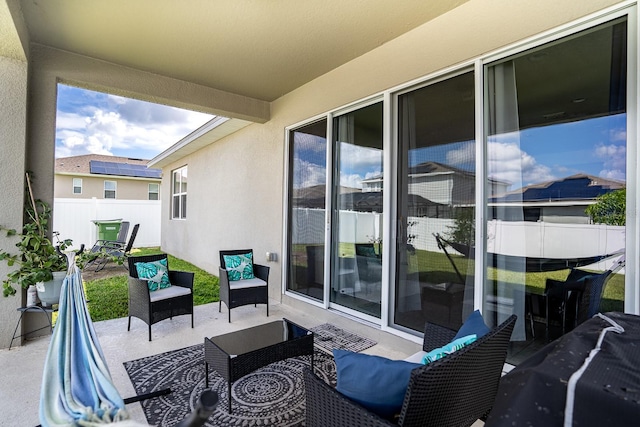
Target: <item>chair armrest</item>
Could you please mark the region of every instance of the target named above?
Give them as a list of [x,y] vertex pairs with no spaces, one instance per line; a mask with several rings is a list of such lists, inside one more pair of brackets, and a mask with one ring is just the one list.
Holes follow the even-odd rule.
[[194,281],[194,273],[190,272],[180,271],[169,271],[168,273],[171,284],[191,289],[193,289]]
[[253,265],[254,272],[254,276],[258,278],[263,280],[268,283],[268,279],[270,268],[270,267],[262,265],[256,264]]
[[344,396],[322,380],[309,369],[305,368],[304,373],[306,400],[306,425],[309,427],[324,427],[352,425],[355,426],[391,426],[395,425],[388,421],[369,411],[357,403]]
[[229,288],[229,283],[227,270],[221,267],[219,267],[219,282],[220,288],[230,289]]
[[129,276],[128,277],[128,282],[129,300],[137,301],[141,302],[146,301],[148,304],[150,301],[150,296],[147,281]]
[[427,322],[425,325],[425,329],[423,341],[423,350],[427,352],[445,345],[452,341],[457,332],[456,331],[433,323]]

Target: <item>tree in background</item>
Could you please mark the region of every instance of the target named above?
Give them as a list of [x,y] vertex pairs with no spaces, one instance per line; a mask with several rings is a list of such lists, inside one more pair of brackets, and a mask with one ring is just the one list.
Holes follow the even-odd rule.
[[448,239],[451,241],[471,246],[474,246],[475,240],[474,208],[456,208],[454,214],[454,226],[448,226],[449,230],[447,234]]
[[623,226],[626,224],[626,189],[622,189],[607,193],[598,197],[596,203],[587,207],[584,212],[590,217],[594,224],[620,225]]

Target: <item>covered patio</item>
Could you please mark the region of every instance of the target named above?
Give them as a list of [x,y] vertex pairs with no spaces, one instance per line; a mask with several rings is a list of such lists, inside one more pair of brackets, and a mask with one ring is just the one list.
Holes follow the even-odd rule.
[[[378,343],[363,352],[367,354],[373,354],[395,359],[402,359],[420,350],[420,344],[382,331],[370,325],[316,308],[300,310],[271,300],[270,316],[266,317],[263,307],[244,306],[233,309],[234,322],[228,323],[225,309],[219,314],[217,303],[195,306],[195,328],[190,328],[190,316],[180,316],[157,323],[153,328],[153,341],[147,342],[147,326],[138,319],[132,320],[131,332],[127,332],[127,318],[96,322],[94,325],[116,388],[124,398],[135,396],[135,392],[123,364],[125,362],[202,343],[205,337],[210,337],[285,318],[305,327],[312,327],[325,323],[331,323],[348,331],[373,340]],[[38,408],[44,360],[49,342],[49,336],[45,336],[8,350],[0,350],[0,364],[3,368],[3,380],[0,384],[0,394],[11,398],[0,399],[0,411],[3,425],[34,426],[39,424]],[[132,420],[142,423],[147,423],[139,402],[126,405]]]
[[[0,224],[17,230],[23,226],[24,172],[35,173],[34,197],[52,203],[58,84],[67,85],[216,115],[215,119],[152,159],[149,165],[162,169],[162,250],[215,274],[221,249],[252,248],[259,263],[267,263],[271,269],[268,285],[270,316],[250,305],[234,309],[232,324],[216,303],[195,307],[195,329],[186,315],[161,322],[153,327],[153,341],[147,342],[147,327],[136,321],[128,333],[126,317],[94,324],[116,387],[125,398],[135,394],[123,362],[203,343],[203,339],[285,317],[308,328],[327,322],[378,342],[364,352],[401,360],[420,349],[422,324],[427,316],[443,317],[427,305],[436,293],[456,296],[455,324],[472,309],[487,310],[487,251],[478,251],[478,264],[470,265],[464,283],[450,283],[448,272],[421,274],[414,261],[427,252],[427,241],[417,254],[411,242],[431,237],[433,233],[409,231],[411,215],[440,224],[437,211],[441,204],[487,213],[487,183],[493,183],[486,168],[488,136],[508,136],[514,129],[541,128],[543,122],[574,124],[574,117],[618,117],[623,131],[607,135],[625,143],[616,147],[627,190],[626,227],[618,233],[625,238],[626,272],[619,285],[622,312],[640,314],[638,235],[640,204],[638,132],[638,13],[636,0],[530,1],[525,0],[359,1],[321,0],[302,3],[294,0],[197,2],[189,5],[170,1],[104,2],[0,0],[0,109],[2,150]],[[14,326],[27,299],[24,291],[12,298],[0,298],[0,364],[3,368],[0,407],[6,425],[37,425],[39,393],[48,335],[9,348]],[[534,76],[543,62],[569,83],[581,81],[563,67],[581,56],[604,66],[598,82],[609,88],[590,111],[592,98],[550,78],[518,87],[514,74],[503,101],[518,110],[516,88],[525,92],[520,99],[533,105],[544,95],[552,107],[530,108],[532,117],[501,117],[500,130],[483,129],[489,120],[488,71],[507,72],[501,64],[520,58],[519,68]],[[478,181],[466,180],[461,197],[414,197],[411,163],[401,164],[413,150],[454,144],[462,145],[448,152],[464,154]],[[340,268],[340,260],[356,260],[350,249],[367,238],[379,244],[384,240],[367,310],[351,304],[357,294],[337,291],[341,272],[345,284],[355,281],[356,268]],[[341,191],[362,187],[362,178],[349,188],[341,183],[358,174],[375,178],[376,193],[350,197],[355,213],[375,213],[374,234],[368,231],[340,240],[339,215]],[[619,42],[602,44],[616,47],[617,69],[584,49],[562,63],[544,48],[561,44],[559,40],[582,40],[601,26]],[[295,237],[292,225],[297,178],[311,189],[318,183],[324,188],[305,218],[317,220],[302,223]],[[494,325],[514,313],[514,296],[507,295],[492,313]],[[471,219],[475,242],[487,242],[487,221],[479,213]],[[317,264],[293,262],[306,246],[323,248]],[[315,162],[299,162],[310,168],[296,170],[294,146],[308,147]],[[418,129],[419,145],[408,131],[404,151],[399,151],[401,124]],[[421,110],[409,110],[424,88],[434,90]],[[351,159],[365,160],[372,170],[339,169]],[[450,128],[460,132],[429,133],[414,117],[426,117],[437,131]],[[526,338],[524,303],[519,305],[519,338]],[[128,406],[135,421],[146,422],[138,403]],[[315,294],[295,288],[297,271],[303,284],[319,292]],[[570,152],[544,153],[549,164]],[[16,242],[2,235],[0,247],[8,251]],[[528,156],[518,140],[516,162]],[[538,89],[545,83],[554,90],[549,97]],[[340,144],[361,151],[346,151],[338,157]],[[0,280],[11,270],[0,263]],[[31,321],[24,321],[21,332],[33,329]],[[429,257],[445,258],[431,249]],[[185,189],[175,190],[178,177]],[[562,140],[580,140],[573,133]]]

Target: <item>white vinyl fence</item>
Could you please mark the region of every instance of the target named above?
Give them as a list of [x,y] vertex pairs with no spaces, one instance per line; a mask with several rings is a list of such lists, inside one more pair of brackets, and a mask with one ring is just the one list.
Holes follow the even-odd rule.
[[93,220],[113,220],[117,219],[130,222],[129,235],[135,224],[141,224],[133,247],[142,247],[161,246],[161,201],[133,200],[85,199],[55,198],[53,208],[53,231],[60,232],[60,239],[72,239],[74,248],[78,249],[83,242],[89,249],[98,238],[98,230]]
[[[509,255],[548,258],[564,258],[585,257],[615,253],[625,248],[625,226],[514,221],[504,221],[492,220],[487,225],[487,252]],[[347,211],[340,211],[340,242],[369,243],[373,238],[385,240],[381,234],[382,226],[382,214]],[[309,209],[301,208],[293,210],[294,244],[323,244],[324,238],[325,211],[321,209]],[[418,217],[409,217],[408,221],[412,223],[409,233],[416,236],[412,243],[417,249],[441,252],[437,245],[434,232],[446,236],[455,224],[454,219],[442,219]],[[618,258],[612,258],[593,267],[602,270],[609,268]]]

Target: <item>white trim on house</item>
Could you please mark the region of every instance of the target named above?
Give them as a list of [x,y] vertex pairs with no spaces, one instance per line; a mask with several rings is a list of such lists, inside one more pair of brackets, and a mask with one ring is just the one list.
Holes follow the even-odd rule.
[[[486,170],[484,163],[486,158],[485,113],[485,69],[488,65],[544,44],[555,41],[620,17],[627,17],[628,38],[627,105],[627,182],[628,189],[627,236],[637,236],[636,232],[640,227],[640,219],[634,214],[640,210],[640,200],[636,198],[640,152],[637,148],[637,130],[640,126],[636,102],[640,97],[636,79],[638,66],[637,49],[638,27],[636,1],[628,1],[541,33],[505,47],[479,56],[472,60],[458,64],[368,97],[328,111],[323,115],[318,115],[285,128],[287,137],[291,131],[324,118],[327,118],[327,183],[326,206],[331,206],[330,193],[333,189],[333,156],[331,151],[333,142],[332,125],[334,117],[379,101],[381,96],[383,101],[384,157],[384,173],[391,178],[384,181],[385,194],[390,194],[384,200],[384,212],[386,217],[395,218],[395,178],[397,171],[392,158],[391,148],[397,141],[397,97],[401,94],[470,71],[474,72],[476,98],[476,175],[482,179],[476,179],[476,225],[476,241],[485,242],[488,204],[486,198],[485,178]],[[374,319],[374,323],[380,324],[383,329],[398,333],[397,325],[389,329],[389,308],[393,301],[388,299],[395,282],[389,269],[394,262],[392,248],[385,244],[383,258],[383,311],[380,319]],[[625,293],[625,312],[636,313],[640,312],[640,291],[634,284],[639,273],[632,267],[627,269]],[[300,296],[286,289],[287,274],[283,274],[281,287],[286,295],[309,303],[343,311],[351,315],[360,316],[370,321],[369,317],[330,303],[329,286],[325,286],[324,304]],[[475,268],[476,283],[484,283],[486,271],[484,251],[477,251]],[[484,298],[483,286],[475,286],[474,301],[476,307],[482,307]],[[631,239],[634,243],[627,246],[627,258],[640,252],[640,239]],[[330,209],[326,208],[326,233],[325,242],[330,242],[332,226]],[[395,241],[396,231],[392,221],[385,221],[385,234]],[[289,178],[288,160],[290,144],[288,138],[285,147],[285,183]],[[284,215],[283,247],[287,248],[288,217]],[[331,245],[325,245],[325,261],[331,258]],[[325,277],[331,280],[329,263],[325,263]],[[284,197],[283,204],[286,212],[289,197]],[[560,202],[553,205],[575,205],[575,202],[567,203]],[[541,203],[525,203],[524,205],[541,206]]]

